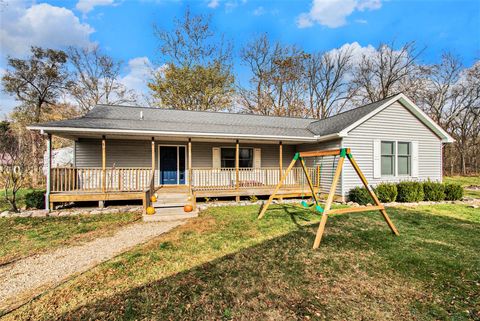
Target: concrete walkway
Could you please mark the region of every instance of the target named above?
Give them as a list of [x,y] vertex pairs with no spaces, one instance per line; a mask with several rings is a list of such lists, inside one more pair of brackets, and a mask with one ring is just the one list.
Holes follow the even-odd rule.
[[4,266],[0,267],[0,315],[22,304],[46,290],[59,284],[73,275],[84,272],[101,263],[139,244],[143,243],[172,229],[184,223],[184,221],[172,221],[174,222],[150,223],[136,223],[128,226],[118,231],[112,236],[101,238],[76,246],[61,248],[54,251],[29,257]]

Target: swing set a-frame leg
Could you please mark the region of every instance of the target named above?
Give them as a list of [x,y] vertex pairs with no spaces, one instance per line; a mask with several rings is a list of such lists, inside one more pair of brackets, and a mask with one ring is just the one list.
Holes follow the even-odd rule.
[[400,234],[399,233],[391,220],[388,215],[386,211],[383,207],[376,195],[369,186],[367,181],[360,168],[355,160],[351,154],[347,154],[348,158],[350,162],[354,168],[357,174],[361,180],[366,189],[374,201],[377,206],[382,206],[382,209],[379,210],[380,212],[383,216],[386,222],[393,233],[398,236]]
[[279,189],[280,189],[289,173],[292,169],[296,162],[299,156],[298,153],[297,153],[285,171],[282,175],[280,180],[275,188],[273,192],[270,196],[267,202],[263,207],[257,219],[261,219],[264,215],[273,200]]

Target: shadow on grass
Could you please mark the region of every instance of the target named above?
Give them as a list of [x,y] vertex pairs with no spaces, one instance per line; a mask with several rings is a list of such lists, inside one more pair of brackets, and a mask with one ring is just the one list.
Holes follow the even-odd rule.
[[331,217],[328,222],[325,238],[319,250],[310,250],[317,224],[300,226],[297,219],[307,220],[306,216],[296,215],[287,208],[283,208],[299,229],[288,234],[176,274],[80,307],[59,317],[66,320],[91,319],[156,319],[160,320],[179,319],[303,319],[307,317],[333,319],[410,319],[414,316],[420,319],[441,319],[454,317],[459,320],[473,318],[478,314],[478,303],[479,262],[475,257],[480,246],[478,232],[480,225],[452,218],[398,210],[388,210],[401,233],[400,237],[393,237],[377,212],[357,215]]

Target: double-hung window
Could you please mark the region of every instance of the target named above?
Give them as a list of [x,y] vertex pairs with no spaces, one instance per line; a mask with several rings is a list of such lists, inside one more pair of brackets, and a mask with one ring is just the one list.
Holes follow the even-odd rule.
[[408,142],[399,142],[397,143],[398,155],[398,175],[411,175],[411,144]]
[[[221,168],[235,168],[235,157],[236,149],[228,147],[227,148],[221,147]],[[239,168],[249,168],[253,167],[253,148],[239,148]]]
[[412,150],[410,142],[382,141],[381,144],[381,176],[394,176],[398,175],[405,176],[411,176],[411,154]]
[[384,176],[394,176],[395,174],[395,150],[396,152],[395,142],[391,141],[382,141],[381,144],[381,175]]

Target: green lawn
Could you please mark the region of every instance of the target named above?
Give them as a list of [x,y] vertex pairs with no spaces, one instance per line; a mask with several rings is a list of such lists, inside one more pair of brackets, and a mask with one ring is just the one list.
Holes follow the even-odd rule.
[[[25,204],[25,194],[26,194],[34,189],[23,188],[18,191],[17,196],[17,208],[21,208],[26,205]],[[2,212],[6,210],[10,210],[10,204],[5,200],[4,195],[5,190],[3,189],[1,190],[0,191],[0,212]]]
[[140,218],[140,214],[126,213],[121,214],[81,215],[80,216],[62,217],[30,218],[0,218],[0,265],[16,259],[56,248],[65,245],[76,244],[79,242],[87,241],[99,236],[113,233],[119,227],[137,220]]
[[[480,186],[480,176],[445,176],[443,179],[445,183],[454,183],[462,185],[464,187],[470,186],[472,185],[476,186]],[[478,191],[465,190],[465,196],[473,197],[476,198],[480,198],[480,191],[476,190]]]
[[416,208],[392,208],[387,210],[402,235],[394,237],[377,211],[330,217],[320,250],[311,249],[319,217],[297,206],[274,206],[261,221],[256,220],[259,206],[211,208],[196,219],[144,245],[140,246],[73,279],[8,315],[5,319],[64,320],[110,319],[125,320],[153,319],[162,320],[194,320],[198,319],[219,320],[316,320],[470,320],[480,318],[480,261],[477,256],[480,245],[480,215],[477,210],[461,205],[448,204]]

